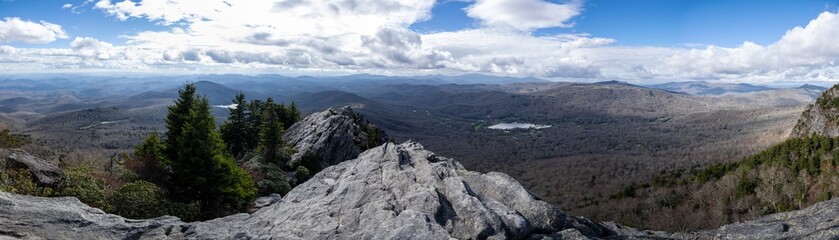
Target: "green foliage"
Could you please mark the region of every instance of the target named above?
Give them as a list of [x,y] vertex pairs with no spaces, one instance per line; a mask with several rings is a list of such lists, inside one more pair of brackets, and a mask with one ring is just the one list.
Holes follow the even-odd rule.
[[695,178],[697,182],[701,183],[705,183],[709,181],[709,180],[718,179],[737,168],[739,164],[735,163],[724,163],[718,164],[711,165],[695,173]]
[[285,162],[281,162],[278,156],[283,146],[282,137],[284,129],[280,118],[279,113],[284,113],[285,110],[277,110],[283,105],[276,105],[272,99],[268,98],[263,108],[262,118],[262,124],[260,127],[258,152],[259,151],[263,153],[263,158],[267,163],[271,163],[279,165],[285,164]]
[[380,143],[378,138],[379,138],[377,129],[371,125],[369,125],[365,127],[365,132],[367,133],[368,141],[368,147],[371,148],[378,146],[383,143]]
[[53,189],[39,186],[33,179],[33,177],[29,170],[25,169],[8,169],[0,171],[0,191],[2,191],[20,194],[38,196],[50,196],[54,194]]
[[734,191],[735,196],[740,197],[753,194],[755,193],[755,189],[758,185],[758,181],[754,179],[750,179],[750,178],[744,175],[741,175]]
[[128,218],[139,219],[153,218],[164,215],[164,199],[163,190],[154,184],[146,181],[138,181],[124,185],[116,190],[109,198],[111,209],[114,213]]
[[201,220],[201,207],[199,202],[195,201],[190,203],[170,202],[166,202],[162,205],[163,211],[167,215],[175,216],[179,218],[184,221],[189,222]]
[[299,166],[296,171],[295,176],[296,180],[296,184],[298,184],[298,185],[306,181],[311,178],[311,174],[309,170],[305,167],[303,166]]
[[196,91],[196,87],[194,83],[190,83],[185,85],[184,89],[179,90],[179,98],[174,105],[168,107],[168,114],[166,120],[166,126],[167,130],[166,134],[166,147],[165,154],[168,160],[179,159],[179,151],[178,147],[180,146],[184,130],[188,122],[193,116],[193,112],[198,99],[195,95]]
[[17,148],[30,143],[30,140],[22,135],[18,135],[12,134],[9,129],[2,129],[0,132],[0,148]]
[[247,151],[253,149],[253,146],[249,146],[248,133],[254,128],[248,120],[248,117],[250,113],[248,104],[245,100],[245,95],[240,92],[236,96],[232,103],[237,105],[235,108],[230,108],[230,112],[227,120],[220,126],[220,132],[223,140],[226,144],[229,152],[235,157],[240,157]]
[[297,104],[293,101],[292,101],[290,106],[289,107],[285,109],[285,117],[283,120],[283,125],[287,127],[290,127],[295,123],[301,120],[301,112],[296,105]]
[[260,193],[264,195],[268,195],[273,193],[277,193],[281,195],[284,195],[291,190],[291,186],[285,173],[280,167],[269,163],[266,167],[266,174],[265,178],[257,183]]
[[96,178],[89,174],[91,170],[87,167],[78,167],[65,170],[62,180],[59,182],[57,196],[70,196],[77,197],[82,202],[93,207],[107,209],[105,190],[105,182],[101,179]]
[[140,179],[159,185],[163,185],[170,170],[165,165],[165,145],[160,140],[156,133],[152,133],[139,145],[135,148],[134,157],[129,159],[125,164],[126,168],[137,174]]
[[250,176],[237,166],[227,150],[215,126],[215,121],[210,112],[210,106],[207,98],[199,98],[194,96],[194,84],[188,84],[185,89],[180,91],[180,98],[175,105],[169,108],[169,114],[167,118],[167,132],[166,149],[168,160],[171,170],[168,187],[169,197],[178,202],[189,203],[196,201],[200,203],[202,217],[207,218],[222,216],[233,212],[246,210],[247,205],[255,196],[256,189]]
[[836,97],[832,96],[832,92],[839,88],[839,85],[835,85],[828,90],[822,93],[818,99],[816,101],[817,105],[823,109],[839,109],[839,97]]

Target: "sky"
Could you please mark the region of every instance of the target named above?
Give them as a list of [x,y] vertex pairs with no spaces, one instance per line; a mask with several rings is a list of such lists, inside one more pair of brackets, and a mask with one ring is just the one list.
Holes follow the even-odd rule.
[[617,80],[638,83],[699,80],[729,82],[769,83],[786,82],[834,82],[839,79],[839,0],[709,0],[703,1],[675,0],[397,0],[6,0],[0,0],[0,72],[5,73],[93,73],[97,72],[138,73],[275,73],[293,75],[333,75],[365,73],[390,75],[463,74],[473,73],[540,78],[569,81]]

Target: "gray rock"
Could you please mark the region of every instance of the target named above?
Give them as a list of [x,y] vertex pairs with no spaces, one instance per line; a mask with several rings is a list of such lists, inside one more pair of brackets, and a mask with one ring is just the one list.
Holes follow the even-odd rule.
[[260,197],[254,200],[253,206],[249,210],[250,214],[262,208],[269,206],[278,202],[282,200],[282,199],[281,195],[274,193],[268,196],[262,197]]
[[61,169],[43,159],[33,156],[22,150],[15,149],[9,150],[0,149],[0,156],[6,156],[7,163],[7,167],[28,169],[32,174],[35,180],[42,185],[54,185],[61,179],[62,175]]
[[314,113],[288,128],[283,138],[297,150],[288,165],[298,164],[308,153],[317,158],[323,168],[348,160],[356,158],[363,151],[391,141],[385,132],[377,127],[360,114],[354,112],[350,107],[347,106],[336,110],[330,109],[322,112]]
[[833,137],[839,136],[839,107],[835,104],[839,99],[839,84],[822,93],[822,95],[817,99],[815,104],[808,105],[790,134],[791,137],[799,137],[806,136],[811,134],[822,135]]
[[771,215],[752,221],[727,225],[717,229],[690,233],[671,233],[639,230],[612,223],[598,223],[569,215],[540,200],[507,175],[499,173],[483,174],[466,170],[454,160],[436,156],[417,143],[409,142],[402,144],[388,143],[364,152],[356,159],[343,162],[325,169],[281,198],[277,196],[260,199],[259,209],[250,214],[244,213],[202,222],[185,223],[172,217],[143,220],[132,220],[104,213],[100,210],[88,207],[74,198],[46,198],[0,193],[0,237],[43,239],[363,239],[660,239],[829,239],[839,235],[839,199],[823,202],[802,210]]
[[4,192],[0,192],[0,240],[8,237],[30,239],[86,239],[165,238],[167,232],[172,233],[171,229],[183,224],[175,217],[165,217],[148,220],[132,220],[123,218],[119,216],[105,213],[98,209],[90,207],[82,203],[78,199],[71,197],[49,198],[18,195]]

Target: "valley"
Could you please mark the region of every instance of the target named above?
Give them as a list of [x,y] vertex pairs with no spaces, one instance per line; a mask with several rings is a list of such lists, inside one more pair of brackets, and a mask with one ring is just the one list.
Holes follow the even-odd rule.
[[[813,102],[823,88],[744,88],[712,86],[715,90],[694,94],[614,82],[591,83],[535,82],[531,79],[462,77],[469,81],[452,77],[387,77],[363,75],[340,78],[285,77],[273,75],[203,75],[174,77],[166,84],[158,84],[162,79],[148,78],[113,80],[106,86],[90,84],[85,88],[61,88],[65,86],[80,86],[89,80],[83,77],[58,81],[54,79],[0,81],[5,93],[0,100],[0,125],[31,136],[34,142],[23,147],[28,151],[64,166],[92,164],[104,169],[115,154],[130,152],[150,132],[163,132],[163,122],[168,106],[177,96],[177,81],[195,81],[199,94],[207,96],[212,105],[228,105],[238,91],[254,98],[272,97],[280,101],[297,103],[304,112],[314,112],[333,107],[350,106],[379,126],[398,142],[415,139],[431,151],[457,160],[470,170],[484,172],[498,171],[508,174],[546,201],[570,213],[603,221],[632,222],[611,213],[615,208],[609,197],[633,184],[651,181],[653,177],[674,171],[736,161],[767,148],[786,139],[807,104]],[[514,122],[550,126],[545,128],[491,129],[493,125]],[[656,229],[672,229],[666,222],[648,220],[638,227]],[[226,118],[227,108],[213,107],[213,113],[219,122]],[[473,84],[452,84],[465,81]]]

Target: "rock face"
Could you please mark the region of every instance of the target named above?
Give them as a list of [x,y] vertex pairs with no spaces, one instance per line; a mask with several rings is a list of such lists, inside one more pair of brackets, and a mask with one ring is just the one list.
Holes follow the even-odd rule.
[[811,104],[805,109],[791,133],[790,137],[800,137],[812,134],[823,135],[834,137],[839,136],[839,85],[836,85],[822,93],[822,95],[817,99],[815,104]]
[[61,169],[43,159],[33,156],[22,150],[10,150],[0,149],[0,156],[6,156],[7,163],[8,167],[28,169],[32,174],[37,182],[43,185],[54,185],[61,179],[62,175]]
[[366,151],[357,158],[325,169],[306,182],[298,186],[281,199],[250,214],[239,214],[204,222],[184,223],[172,218],[162,218],[150,220],[129,220],[85,206],[73,198],[43,198],[0,193],[0,230],[0,234],[11,236],[37,237],[64,236],[71,238],[110,238],[114,236],[131,236],[139,238],[156,238],[160,237],[202,239],[248,238],[265,239],[276,236],[292,239],[519,239],[540,234],[554,234],[565,230],[569,234],[600,237],[612,235],[613,231],[588,220],[570,216],[533,196],[509,176],[499,173],[482,174],[466,170],[454,160],[436,156],[417,143],[408,142],[400,145],[389,143]]
[[468,171],[454,160],[436,156],[417,143],[409,142],[402,144],[388,143],[362,153],[357,159],[346,161],[325,169],[281,198],[274,196],[263,199],[263,206],[251,214],[239,214],[203,222],[184,223],[173,216],[147,220],[130,220],[86,206],[74,198],[49,198],[25,196],[0,192],[0,237],[60,239],[269,239],[412,239],[709,239],[775,239],[830,238],[839,235],[839,199],[820,203],[803,210],[771,215],[752,221],[727,225],[717,229],[692,233],[673,233],[641,231],[611,223],[600,224],[581,218],[570,216],[533,196],[514,180],[503,173],[482,174]]
[[289,162],[290,165],[296,164],[308,155],[316,158],[322,169],[343,161],[356,158],[363,151],[391,141],[387,134],[370,122],[362,115],[355,112],[348,106],[336,110],[332,109],[312,114],[306,117],[301,121],[291,126],[285,133],[284,138],[287,142],[294,146],[297,151]]

